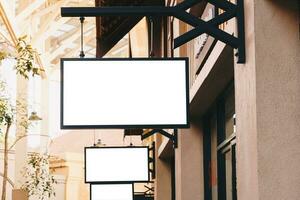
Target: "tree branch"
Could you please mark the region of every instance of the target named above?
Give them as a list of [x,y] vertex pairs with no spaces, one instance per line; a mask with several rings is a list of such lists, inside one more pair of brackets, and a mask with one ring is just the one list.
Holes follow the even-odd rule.
[[40,134],[42,135],[34,134],[28,134],[18,137],[8,149],[8,151],[11,150],[12,150],[12,149],[16,144],[17,142],[26,137],[30,136],[34,136],[47,137],[49,138],[51,136],[47,135],[44,135]]

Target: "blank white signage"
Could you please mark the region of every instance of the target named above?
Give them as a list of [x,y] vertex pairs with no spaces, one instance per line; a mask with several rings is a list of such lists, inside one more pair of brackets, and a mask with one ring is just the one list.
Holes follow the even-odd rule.
[[133,200],[133,188],[132,184],[115,184],[93,185],[92,183],[91,188],[91,200]]
[[149,181],[149,169],[148,156],[149,156],[147,147],[127,147],[107,148],[85,148],[85,157],[86,183],[92,183],[99,182],[97,183],[114,182],[145,182]]
[[87,128],[92,126],[118,128],[133,126],[142,126],[145,128],[154,126],[165,126],[163,128],[186,127],[188,123],[187,114],[188,95],[187,94],[187,68],[185,59],[165,60],[111,60],[107,59],[101,60],[76,60],[62,59],[62,84],[63,89],[62,102],[63,107],[62,114],[62,128]]

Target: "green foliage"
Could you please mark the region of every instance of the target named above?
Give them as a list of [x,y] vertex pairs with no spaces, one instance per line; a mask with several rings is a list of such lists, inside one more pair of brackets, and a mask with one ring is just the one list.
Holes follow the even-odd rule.
[[16,101],[16,108],[14,107],[11,102],[10,98],[7,91],[6,90],[6,84],[4,81],[0,80],[0,133],[2,132],[2,128],[7,125],[15,122],[16,110],[17,106],[18,110],[18,113],[24,117],[20,119],[18,124],[17,125],[22,127],[26,130],[28,129],[31,124],[27,117],[27,106],[22,103],[20,102],[22,101]]
[[37,65],[36,62],[36,57],[37,53],[30,44],[29,45],[26,39],[27,37],[26,35],[19,38],[17,44],[15,48],[15,52],[13,54],[16,56],[13,56],[4,51],[0,51],[0,63],[2,62],[1,61],[7,58],[13,58],[17,61],[16,62],[15,68],[17,73],[18,74],[22,75],[24,78],[28,79],[30,74],[33,76],[36,75],[41,75],[41,74],[44,70]]
[[[6,90],[6,83],[0,79],[0,144],[4,143],[5,141],[5,130],[7,126],[12,124],[16,122],[15,117],[16,119],[17,111],[18,109],[18,113],[21,117],[19,118],[17,126],[22,127],[26,130],[32,125],[30,121],[27,116],[27,106],[23,103],[20,102],[22,101],[16,101],[16,106],[11,105],[11,101],[7,91]],[[8,143],[9,144],[14,143],[14,138],[12,137],[7,137]]]
[[16,46],[17,58],[16,56],[17,63],[15,67],[17,71],[17,73],[21,75],[26,78],[28,78],[28,76],[30,73],[34,76],[35,75],[40,75],[41,71],[41,69],[35,65],[35,56],[37,52],[34,50],[30,44],[27,44],[26,40],[27,36],[23,36],[19,38],[18,37],[18,42]]
[[6,95],[5,88],[5,83],[2,81],[0,81],[0,125],[1,127],[4,125],[12,124],[14,117],[14,110],[9,101],[9,97]]
[[2,51],[0,51],[0,62],[9,56],[8,55],[6,52]]
[[55,196],[54,186],[56,182],[51,174],[49,164],[50,166],[49,158],[50,160],[50,156],[45,154],[33,153],[28,156],[27,163],[22,173],[26,179],[25,183],[23,184],[21,188],[27,192],[30,197],[34,197],[38,199],[38,200],[42,200],[52,197],[50,196]]
[[5,130],[7,126],[12,124],[14,119],[14,110],[10,103],[9,98],[5,89],[5,84],[4,82],[0,80],[0,144],[4,143],[5,141]]

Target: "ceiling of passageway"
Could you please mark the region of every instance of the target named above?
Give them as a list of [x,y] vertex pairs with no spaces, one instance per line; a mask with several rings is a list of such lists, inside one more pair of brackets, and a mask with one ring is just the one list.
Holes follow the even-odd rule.
[[[1,0],[0,4],[3,8],[4,12],[2,13],[9,21],[4,21],[2,16],[0,19],[0,49],[8,49],[9,47],[14,45],[11,36],[12,33],[18,37],[27,34],[31,44],[37,49],[42,61],[44,67],[50,70],[59,68],[59,59],[62,57],[78,57],[80,49],[80,21],[76,18],[61,18],[60,7],[95,7],[95,0]],[[84,25],[84,48],[86,57],[95,57],[96,53],[96,18],[86,18]],[[124,46],[128,46],[128,38],[126,35],[118,41],[117,45],[108,52],[108,58],[112,52],[112,56],[122,56],[123,51],[128,51]],[[10,25],[11,29],[8,28]]]

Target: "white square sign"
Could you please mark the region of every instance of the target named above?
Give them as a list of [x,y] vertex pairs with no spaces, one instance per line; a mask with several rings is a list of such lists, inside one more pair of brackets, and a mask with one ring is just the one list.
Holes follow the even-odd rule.
[[149,182],[149,151],[148,147],[89,147],[85,149],[85,179],[86,183],[121,183],[144,182]]
[[101,185],[93,184],[89,187],[91,187],[91,200],[133,200],[134,193],[132,184],[107,184]]

